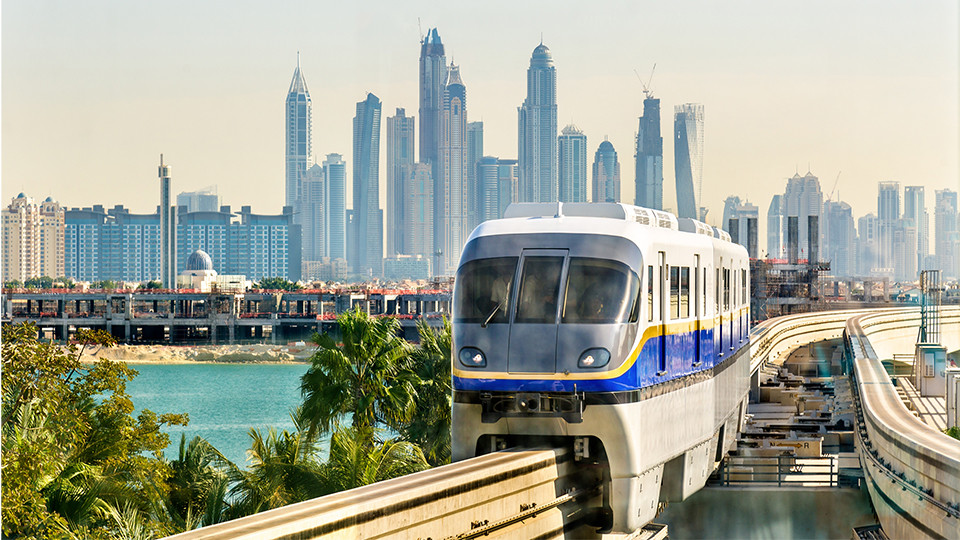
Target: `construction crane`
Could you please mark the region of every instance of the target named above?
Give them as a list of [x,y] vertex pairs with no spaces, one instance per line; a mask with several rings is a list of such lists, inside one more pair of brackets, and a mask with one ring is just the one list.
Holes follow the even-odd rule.
[[420,17],[418,17],[418,29],[420,37],[420,43],[423,44],[424,40],[424,35],[422,31],[422,29]]
[[840,175],[842,173],[842,169],[841,171],[838,171],[837,178],[836,176],[835,182],[831,191],[827,198],[828,201],[831,201],[833,195],[837,188]]
[[634,72],[643,87],[643,91],[645,98],[649,99],[653,97],[652,91],[650,89],[650,85],[656,67],[656,63],[654,63],[649,76],[645,84],[643,80],[640,76],[638,72],[634,68]]

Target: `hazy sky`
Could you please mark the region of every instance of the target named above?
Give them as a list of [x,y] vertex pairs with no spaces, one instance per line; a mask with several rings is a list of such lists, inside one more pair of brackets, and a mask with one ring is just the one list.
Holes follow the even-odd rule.
[[[837,190],[858,216],[876,210],[876,182],[883,180],[927,186],[927,205],[933,207],[933,189],[958,188],[958,3],[954,0],[914,2],[840,1],[571,2],[567,1],[405,2],[386,1],[346,2],[165,1],[161,2],[3,0],[2,9],[2,204],[21,191],[38,199],[51,195],[67,206],[124,204],[136,212],[152,212],[159,201],[156,162],[161,151],[172,168],[175,192],[217,185],[224,205],[252,205],[255,212],[279,213],[284,197],[283,106],[298,52],[313,102],[314,155],[341,152],[350,164],[354,105],[370,90],[383,100],[383,121],[399,106],[418,116],[419,17],[422,30],[437,26],[449,58],[461,66],[470,121],[484,120],[486,155],[517,158],[517,108],[523,100],[530,55],[542,36],[557,65],[559,126],[575,123],[588,135],[589,162],[606,135],[619,153],[624,202],[634,201],[634,138],[644,97],[634,69],[646,80],[655,62],[652,91],[661,99],[665,206],[675,208],[672,129],[674,105],[695,101],[705,106],[704,203],[711,208],[710,221],[719,222],[724,197],[733,194],[750,199],[765,213],[772,194],[784,191],[786,177],[809,170],[819,176],[826,196],[842,170]],[[385,191],[385,168],[381,165],[381,192]]]

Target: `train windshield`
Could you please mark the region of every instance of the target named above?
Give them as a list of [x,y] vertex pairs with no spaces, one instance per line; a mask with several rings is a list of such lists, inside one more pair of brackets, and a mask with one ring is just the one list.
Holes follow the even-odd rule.
[[512,290],[512,286],[519,257],[479,259],[467,262],[459,271],[456,280],[456,289],[454,301],[454,320],[465,323],[495,324],[508,322],[509,306]]
[[564,295],[562,323],[589,324],[609,324],[635,320],[638,303],[639,277],[625,264],[610,260],[572,257],[570,261],[566,288]]

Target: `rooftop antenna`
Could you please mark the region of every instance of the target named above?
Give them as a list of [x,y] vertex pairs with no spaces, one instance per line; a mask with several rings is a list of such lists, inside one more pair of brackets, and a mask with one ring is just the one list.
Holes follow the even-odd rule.
[[300,67],[300,54],[298,49],[297,54],[297,68],[299,71]]

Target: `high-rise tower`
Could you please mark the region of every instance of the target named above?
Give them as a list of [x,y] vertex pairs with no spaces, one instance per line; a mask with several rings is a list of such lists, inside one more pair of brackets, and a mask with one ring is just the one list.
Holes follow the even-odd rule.
[[878,210],[877,214],[878,228],[879,265],[886,269],[894,269],[896,265],[894,253],[894,241],[895,231],[898,227],[901,216],[900,193],[900,182],[879,182],[878,187]]
[[702,104],[685,104],[675,107],[674,128],[675,171],[677,200],[677,217],[683,217],[697,219],[701,202],[702,184],[703,134],[704,113]]
[[476,121],[467,123],[467,148],[466,161],[467,173],[465,187],[468,199],[467,222],[467,234],[484,220],[480,217],[483,213],[481,209],[482,191],[477,173],[479,162],[483,156],[483,121]]
[[620,166],[616,152],[613,146],[608,140],[604,140],[599,146],[595,154],[595,159],[593,165],[593,185],[592,202],[620,202],[621,195],[620,174]]
[[352,229],[348,234],[348,253],[354,257],[348,261],[354,273],[366,276],[380,277],[382,273],[383,251],[383,221],[382,212],[379,207],[379,161],[381,102],[374,94],[368,93],[366,99],[357,103],[353,126],[353,214]]
[[297,64],[286,98],[285,115],[285,206],[295,206],[300,192],[300,186],[303,176],[309,167],[312,151],[312,102],[303,76],[300,69],[299,52]]
[[467,113],[466,90],[459,71],[459,67],[451,63],[449,67],[448,78],[444,86],[443,108],[441,114],[440,151],[441,179],[435,184],[434,231],[434,239],[439,255],[439,264],[435,269],[436,275],[454,275],[466,237],[467,215],[467,193],[466,189],[467,169]]
[[587,139],[584,133],[574,125],[570,124],[565,127],[558,138],[558,182],[559,200],[563,202],[587,202],[587,189]]
[[170,166],[163,164],[163,156],[161,153],[159,166],[160,190],[161,251],[160,257],[161,263],[161,280],[164,288],[174,288],[176,284],[176,269],[177,265],[176,248],[176,228],[177,224],[176,213],[176,207],[172,205]]
[[406,217],[405,210],[408,192],[414,162],[415,118],[405,116],[405,109],[397,107],[395,116],[387,118],[386,124],[387,208],[387,257],[395,257],[399,254],[410,254],[409,248],[405,244],[404,230],[410,226]]
[[324,244],[324,256],[334,259],[346,259],[346,204],[345,200],[346,182],[346,165],[340,154],[330,153],[323,162],[324,192],[323,199],[326,205],[324,216],[324,229],[326,236],[326,240]]
[[643,103],[644,111],[639,121],[639,127],[636,139],[635,164],[635,204],[638,206],[662,210],[663,204],[662,138],[660,128],[660,100],[653,97],[648,93]]
[[431,164],[434,179],[438,178],[438,172],[440,140],[440,115],[443,104],[443,86],[447,78],[447,69],[444,48],[436,28],[431,28],[421,43],[421,50],[419,64],[420,104],[419,102],[420,132],[419,162]]
[[520,202],[550,202],[558,200],[557,139],[556,69],[549,49],[541,43],[534,49],[527,75],[527,96],[519,110],[519,130],[518,145],[520,174],[519,179]]
[[929,254],[929,214],[925,206],[925,191],[924,186],[906,186],[904,189],[904,200],[903,217],[913,219],[917,230],[917,245],[916,247],[918,271],[923,269],[924,261]]

